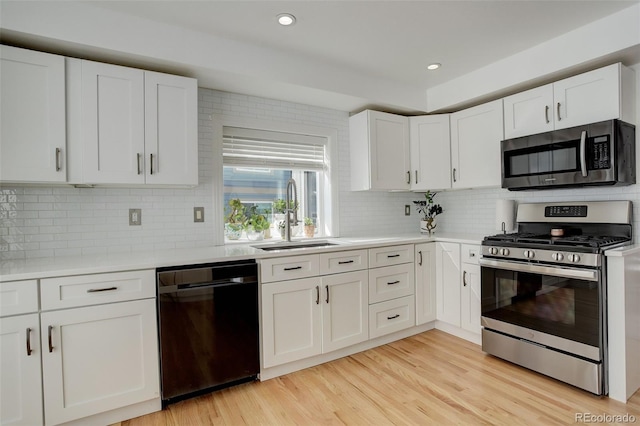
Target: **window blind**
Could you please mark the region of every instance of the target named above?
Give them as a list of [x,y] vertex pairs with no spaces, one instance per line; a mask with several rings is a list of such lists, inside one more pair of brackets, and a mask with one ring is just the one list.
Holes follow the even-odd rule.
[[326,138],[316,136],[290,133],[267,131],[234,127],[223,127],[223,161],[224,165],[315,170],[321,170],[325,168],[325,156]]

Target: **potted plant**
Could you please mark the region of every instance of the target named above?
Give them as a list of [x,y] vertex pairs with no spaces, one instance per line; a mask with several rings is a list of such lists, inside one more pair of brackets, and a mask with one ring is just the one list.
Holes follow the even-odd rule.
[[308,217],[304,217],[304,233],[307,238],[311,238],[314,237],[315,231],[315,227],[314,223],[312,219]]
[[228,213],[225,217],[225,237],[230,240],[238,240],[241,236],[247,220],[245,213],[245,208],[240,199],[236,198],[229,201]]
[[422,233],[432,234],[433,230],[436,226],[435,221],[435,217],[443,212],[442,206],[434,203],[434,198],[437,193],[435,192],[427,191],[425,194],[425,200],[413,201],[416,206],[416,209],[422,216],[420,223],[420,229]]
[[246,223],[245,230],[246,230],[247,238],[252,241],[258,241],[262,240],[265,236],[265,232],[270,229],[270,224],[265,215],[261,214],[256,206],[251,206],[249,210],[249,217]]

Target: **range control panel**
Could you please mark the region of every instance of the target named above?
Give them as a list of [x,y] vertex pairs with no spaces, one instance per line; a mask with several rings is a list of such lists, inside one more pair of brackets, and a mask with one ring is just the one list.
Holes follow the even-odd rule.
[[587,205],[582,205],[558,206],[545,206],[545,217],[587,217]]

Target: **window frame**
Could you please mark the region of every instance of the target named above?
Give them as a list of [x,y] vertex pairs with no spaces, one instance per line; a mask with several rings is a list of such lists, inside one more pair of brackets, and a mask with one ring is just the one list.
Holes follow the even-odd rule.
[[327,168],[322,174],[324,181],[319,183],[319,187],[323,187],[323,192],[319,207],[322,212],[322,235],[326,237],[339,237],[339,182],[337,134],[336,129],[293,123],[279,122],[254,118],[222,116],[213,116],[212,120],[213,134],[213,180],[212,184],[213,200],[213,211],[212,216],[214,233],[213,238],[215,245],[224,245],[224,210],[223,149],[223,130],[225,126],[307,135],[323,137],[327,139],[327,144],[325,152]]

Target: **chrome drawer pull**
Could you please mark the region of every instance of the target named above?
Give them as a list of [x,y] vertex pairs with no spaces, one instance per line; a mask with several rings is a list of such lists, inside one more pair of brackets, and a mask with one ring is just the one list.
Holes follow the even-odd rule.
[[32,351],[31,346],[31,337],[30,339],[32,329],[31,328],[27,328],[26,331],[26,346],[27,356],[31,356]]
[[387,255],[387,258],[391,258],[400,257],[400,254],[396,254],[392,255]]
[[285,267],[284,270],[285,271],[299,270],[303,268],[301,266],[297,266],[295,267]]
[[398,280],[395,281],[386,283],[389,285],[394,285],[400,283],[400,281]]
[[346,261],[339,261],[338,264],[340,265],[345,264],[349,264],[354,263],[354,260],[350,260]]
[[108,291],[114,291],[118,289],[118,287],[109,287],[107,288],[91,289],[87,290],[87,293],[103,292]]
[[399,314],[395,314],[397,315],[394,315],[386,318],[389,320],[395,319],[401,316]]

